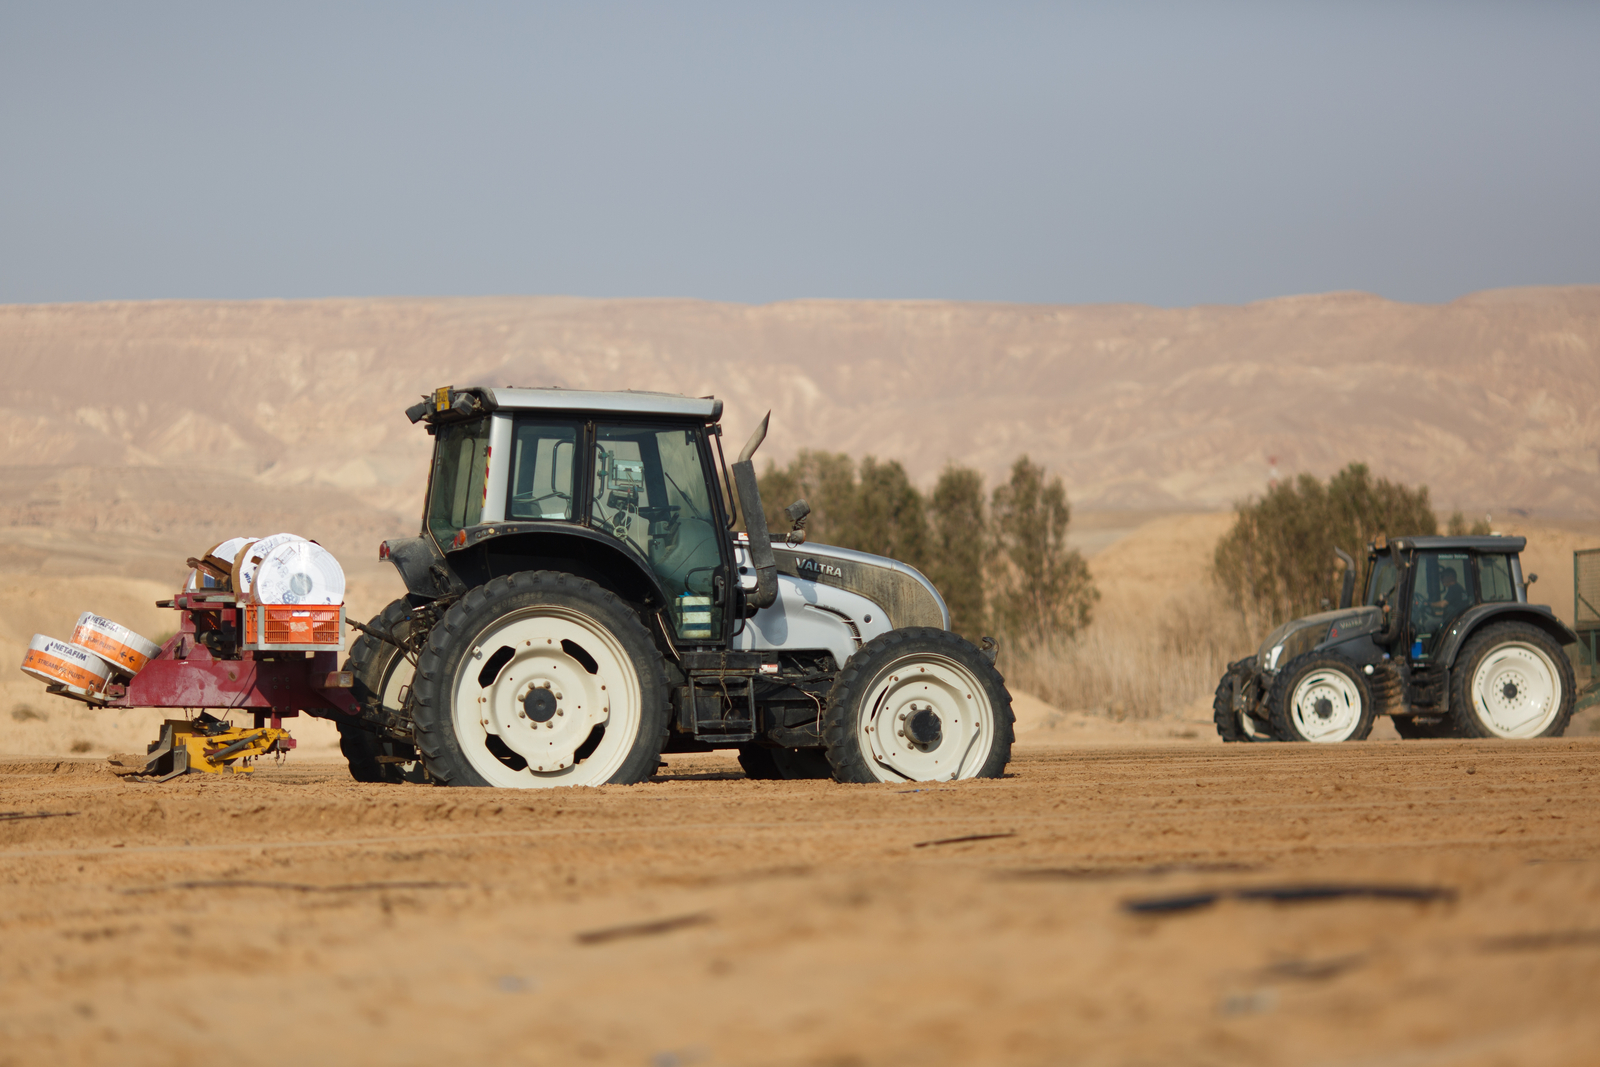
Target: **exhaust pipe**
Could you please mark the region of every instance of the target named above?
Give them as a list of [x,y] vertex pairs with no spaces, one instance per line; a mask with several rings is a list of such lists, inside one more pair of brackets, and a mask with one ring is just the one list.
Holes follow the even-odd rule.
[[1356,576],[1355,571],[1355,563],[1352,557],[1342,549],[1335,547],[1334,551],[1343,565],[1343,572],[1342,585],[1339,605],[1340,609],[1346,609],[1352,607]]
[[777,599],[776,564],[752,458],[766,437],[770,418],[770,410],[752,435],[731,468],[734,484],[749,540],[749,549],[757,580],[756,589],[747,602],[758,609],[770,607]]

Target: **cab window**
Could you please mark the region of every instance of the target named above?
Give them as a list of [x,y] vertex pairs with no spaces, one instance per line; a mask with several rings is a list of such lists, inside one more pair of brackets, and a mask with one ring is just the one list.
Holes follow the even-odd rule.
[[1475,574],[1471,556],[1463,552],[1425,552],[1417,554],[1412,596],[1412,626],[1415,637],[1422,642],[1424,653],[1430,655],[1451,622],[1476,601]]
[[508,520],[573,520],[573,474],[577,443],[576,426],[520,421],[515,428],[512,447],[511,489],[508,500]]
[[1480,599],[1485,602],[1508,602],[1516,600],[1509,557],[1504,554],[1478,556],[1478,571],[1481,594]]
[[670,600],[670,615],[680,640],[710,640],[722,634],[722,607],[714,593],[713,578],[722,563],[720,534],[710,496],[711,476],[703,460],[698,430],[646,428],[600,424],[596,429],[590,524],[623,541],[649,562]]
[[1396,581],[1396,571],[1392,557],[1385,555],[1374,558],[1368,585],[1366,604],[1375,607],[1381,599],[1392,605],[1394,601]]
[[485,494],[489,433],[489,419],[443,425],[436,432],[427,514],[427,528],[441,548],[448,548],[459,530],[479,523]]

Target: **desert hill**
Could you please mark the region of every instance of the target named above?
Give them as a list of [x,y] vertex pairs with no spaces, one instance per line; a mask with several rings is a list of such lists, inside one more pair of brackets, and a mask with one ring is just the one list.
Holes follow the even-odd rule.
[[[997,475],[1024,450],[1063,475],[1080,509],[1215,510],[1264,487],[1273,456],[1281,473],[1327,473],[1355,458],[1385,475],[1430,485],[1440,508],[1576,517],[1600,514],[1600,286],[1489,291],[1443,305],[1406,305],[1355,292],[1284,298],[1239,307],[1033,306],[939,302],[798,301],[757,307],[689,301],[523,298],[131,303],[0,307],[4,468],[32,467],[33,496],[6,494],[0,524],[33,524],[66,507],[102,528],[142,528],[134,512],[162,510],[159,469],[217,486],[216,477],[292,494],[317,486],[363,505],[354,523],[414,528],[428,440],[399,413],[424,390],[442,383],[654,389],[725,397],[729,432],[737,438],[770,406],[775,426],[765,455],[780,459],[805,446],[898,458],[921,480],[953,458]],[[81,493],[82,469],[131,469],[123,496]],[[179,522],[195,493],[175,484]]]

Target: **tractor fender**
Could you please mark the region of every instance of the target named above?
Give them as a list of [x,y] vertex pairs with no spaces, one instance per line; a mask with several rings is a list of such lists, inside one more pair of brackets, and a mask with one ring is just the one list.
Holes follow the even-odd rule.
[[383,543],[382,553],[397,570],[408,592],[420,600],[432,600],[443,596],[467,592],[467,586],[458,578],[430,536],[392,538]]
[[447,595],[458,595],[506,574],[534,570],[558,570],[587,578],[631,602],[658,610],[668,601],[648,563],[609,534],[565,523],[520,522],[483,524],[467,528],[462,544],[442,553],[430,536],[388,540],[388,555],[412,596],[430,600]]
[[668,603],[668,597],[649,563],[627,544],[607,533],[566,522],[535,522],[486,523],[466,530],[463,545],[445,554],[450,566],[467,586],[476,587],[498,577],[522,571],[557,570],[587,578],[632,603],[657,611]]
[[1434,663],[1448,667],[1452,665],[1460,649],[1471,636],[1485,625],[1498,622],[1523,622],[1539,627],[1561,646],[1577,642],[1577,636],[1556,617],[1548,606],[1511,602],[1476,605],[1454,620],[1434,656]]

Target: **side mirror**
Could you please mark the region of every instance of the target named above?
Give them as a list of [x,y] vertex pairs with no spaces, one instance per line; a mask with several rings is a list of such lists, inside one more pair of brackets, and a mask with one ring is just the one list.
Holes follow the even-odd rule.
[[1529,574],[1524,582],[1524,587],[1531,587],[1538,579],[1538,574]]
[[790,521],[792,525],[791,531],[785,536],[785,543],[791,547],[797,546],[805,543],[806,533],[804,526],[806,519],[812,511],[806,500],[800,499],[785,509],[784,514]]
[[1391,645],[1400,635],[1401,627],[1400,612],[1392,610],[1388,602],[1387,596],[1380,595],[1377,599],[1376,604],[1380,609],[1381,615],[1387,617],[1383,630],[1375,638],[1377,643],[1384,646]]

